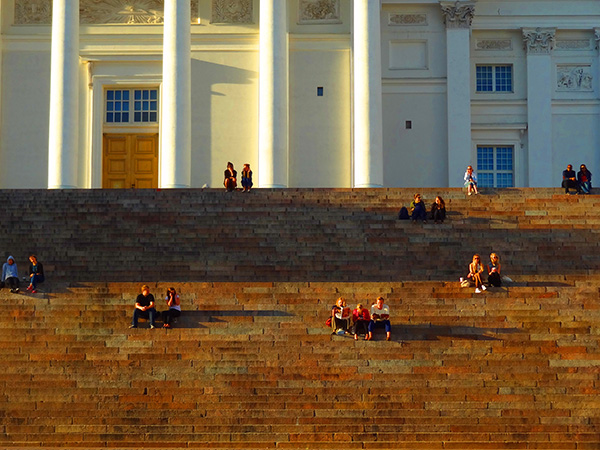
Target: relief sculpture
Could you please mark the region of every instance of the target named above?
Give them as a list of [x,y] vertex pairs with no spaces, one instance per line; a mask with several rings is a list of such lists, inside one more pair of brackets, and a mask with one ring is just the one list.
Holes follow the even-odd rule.
[[557,70],[557,87],[559,90],[580,91],[593,91],[593,77],[590,66],[559,66]]
[[213,0],[212,5],[212,14],[211,23],[236,24],[248,24],[253,23],[253,4],[252,0]]
[[299,7],[299,23],[340,23],[341,16],[340,15],[340,9],[339,0],[300,0]]

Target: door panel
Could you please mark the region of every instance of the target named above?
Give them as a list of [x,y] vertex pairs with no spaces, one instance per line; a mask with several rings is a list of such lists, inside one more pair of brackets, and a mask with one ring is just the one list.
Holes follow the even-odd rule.
[[133,134],[104,134],[103,169],[103,188],[136,188],[145,189],[158,187],[158,134],[147,135]]

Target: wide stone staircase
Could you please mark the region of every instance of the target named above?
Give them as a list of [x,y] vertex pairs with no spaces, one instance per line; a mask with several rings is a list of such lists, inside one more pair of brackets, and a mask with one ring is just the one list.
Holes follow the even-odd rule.
[[[443,225],[397,221],[397,209],[408,204],[414,192],[400,189],[372,190],[259,190],[246,194],[213,191],[0,191],[0,200],[8,208],[0,223],[0,249],[15,256],[24,275],[28,252],[36,252],[45,266],[48,279],[37,294],[10,294],[5,288],[0,294],[0,448],[79,448],[326,449],[600,449],[600,244],[598,237],[600,196],[565,196],[558,190],[510,189],[467,198],[461,190],[420,190],[429,204],[438,193],[446,199],[450,217]],[[324,323],[336,298],[343,295],[353,308],[359,301],[368,305],[381,294],[392,309],[392,342],[377,333],[373,342],[332,335]],[[141,282],[149,284],[162,310],[165,288],[172,286],[180,291],[184,313],[173,329],[149,329],[146,321],[136,330],[127,329]],[[501,255],[503,270],[515,282],[477,294],[457,283],[475,251],[486,258],[492,249]]]

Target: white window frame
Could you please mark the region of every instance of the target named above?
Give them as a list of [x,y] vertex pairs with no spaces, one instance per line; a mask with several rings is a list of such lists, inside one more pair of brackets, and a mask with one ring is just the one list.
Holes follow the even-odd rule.
[[[510,63],[500,64],[491,64],[477,63],[475,66],[475,90],[476,94],[513,94],[515,89],[514,64]],[[482,91],[478,90],[477,67],[492,67],[492,91]],[[511,83],[510,90],[497,90],[497,85],[496,68],[499,67],[510,67],[511,77]]]

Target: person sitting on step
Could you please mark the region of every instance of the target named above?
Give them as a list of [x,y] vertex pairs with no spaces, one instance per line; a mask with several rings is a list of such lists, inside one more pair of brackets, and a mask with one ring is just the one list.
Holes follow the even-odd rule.
[[224,172],[224,185],[227,191],[231,192],[235,190],[237,186],[237,172],[234,168],[233,163],[229,162],[227,164],[227,168]]
[[343,297],[337,298],[336,304],[332,308],[331,313],[332,319],[331,323],[332,329],[332,334],[344,334],[348,332],[350,328],[351,322],[351,315],[350,308],[346,306],[346,301]]
[[387,304],[384,303],[384,298],[380,296],[376,301],[371,307],[371,320],[368,327],[368,340],[372,340],[373,335],[373,331],[377,328],[384,327],[386,332],[386,340],[389,341],[391,340],[391,324],[389,319],[390,317],[390,310]]
[[135,306],[132,322],[130,328],[137,328],[138,324],[138,319],[141,318],[149,319],[151,329],[155,328],[155,319],[157,312],[155,308],[155,301],[154,297],[150,292],[150,287],[144,284],[141,288],[141,294],[137,295]]
[[242,174],[242,180],[243,192],[250,192],[251,188],[253,187],[252,176],[252,170],[250,170],[250,164],[244,164]]
[[166,328],[170,328],[172,321],[181,315],[180,299],[174,287],[170,287],[167,291],[165,299],[169,309],[162,312],[162,316],[164,324],[163,327]]
[[20,293],[19,285],[18,270],[16,262],[14,260],[13,256],[9,256],[6,263],[3,264],[1,282],[9,288],[11,293]]
[[431,216],[435,223],[443,223],[446,217],[446,213],[445,202],[441,196],[437,196],[431,208]]
[[577,179],[580,187],[580,191],[586,194],[590,194],[592,186],[591,184],[592,176],[591,172],[588,170],[585,164],[581,164],[580,169],[577,175]]
[[467,278],[475,288],[475,293],[481,293],[482,290],[486,290],[486,288],[483,284],[481,276],[483,272],[484,268],[481,262],[480,254],[475,254],[472,261],[469,265],[469,272]]
[[371,317],[368,309],[363,307],[362,303],[359,303],[353,311],[352,317],[353,323],[354,340],[358,340],[359,334],[365,334],[365,340],[368,339],[368,326],[370,322]]
[[464,175],[464,185],[467,189],[468,195],[479,194],[477,186],[477,177],[471,165],[469,165]]
[[30,283],[27,289],[29,291],[32,293],[37,293],[37,284],[45,281],[44,271],[42,263],[38,261],[37,256],[33,254],[29,256],[30,265],[29,266],[29,275]]
[[576,177],[576,173],[573,169],[571,164],[568,164],[566,169],[562,173],[562,182],[561,186],[565,189],[565,194],[570,194],[569,189],[576,189],[576,194],[580,194],[580,187]]
[[427,213],[425,203],[423,202],[419,193],[416,193],[413,200],[410,205],[411,217],[412,223],[416,223],[417,220],[422,220],[425,224],[427,221]]
[[495,253],[490,253],[490,263],[487,267],[488,275],[488,283],[492,286],[496,287],[500,287],[502,283],[501,276],[500,271],[501,273],[501,266],[498,255]]

